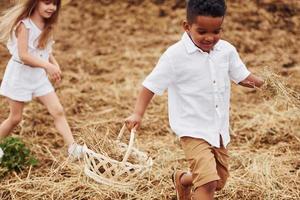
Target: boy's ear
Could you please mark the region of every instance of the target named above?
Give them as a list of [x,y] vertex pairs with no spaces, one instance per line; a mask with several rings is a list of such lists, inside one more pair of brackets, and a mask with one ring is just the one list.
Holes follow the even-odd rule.
[[182,25],[184,30],[187,32],[191,31],[190,30],[190,26],[188,22],[187,21],[183,21]]

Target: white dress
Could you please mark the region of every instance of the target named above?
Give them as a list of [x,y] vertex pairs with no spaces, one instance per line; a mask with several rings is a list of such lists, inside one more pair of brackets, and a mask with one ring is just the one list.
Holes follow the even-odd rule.
[[[9,98],[13,100],[24,102],[31,101],[33,97],[43,96],[55,90],[49,80],[45,70],[42,68],[25,65],[21,62],[18,54],[18,50],[17,39],[14,33],[7,43],[7,47],[9,51],[12,56],[7,65],[1,85],[0,90],[0,94]],[[53,41],[49,41],[45,49],[37,49],[38,41],[39,37],[42,31],[35,25],[33,21],[27,18],[19,22],[24,24],[26,28],[29,32],[28,49],[28,53],[34,56],[47,61],[49,60],[49,56],[52,50]]]

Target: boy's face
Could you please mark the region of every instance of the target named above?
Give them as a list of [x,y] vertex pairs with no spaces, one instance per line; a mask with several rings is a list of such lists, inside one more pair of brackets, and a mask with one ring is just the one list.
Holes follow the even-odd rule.
[[222,27],[221,28],[223,21],[224,17],[199,16],[197,16],[194,21],[193,23],[184,22],[183,25],[185,30],[189,35],[193,41],[195,45],[205,52],[208,52],[213,49],[214,45],[219,41]]

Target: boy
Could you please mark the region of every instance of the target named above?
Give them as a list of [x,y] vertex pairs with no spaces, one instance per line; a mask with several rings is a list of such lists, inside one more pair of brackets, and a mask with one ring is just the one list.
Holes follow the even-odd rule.
[[174,171],[173,178],[178,200],[192,199],[197,200],[212,200],[215,192],[223,188],[228,177],[228,153],[226,147],[230,140],[229,131],[230,78],[236,83],[248,87],[259,87],[263,84],[263,80],[250,73],[240,58],[234,46],[225,41],[219,39],[226,10],[225,0],[189,0],[187,6],[187,20],[183,23],[184,33],[181,40],[167,49],[161,57],[157,65],[143,83],[143,87],[138,97],[134,112],[126,121],[127,127],[130,129],[139,127],[146,108],[154,94],[162,95],[164,90],[168,89],[169,120],[171,128],[180,138],[180,142],[192,172]]

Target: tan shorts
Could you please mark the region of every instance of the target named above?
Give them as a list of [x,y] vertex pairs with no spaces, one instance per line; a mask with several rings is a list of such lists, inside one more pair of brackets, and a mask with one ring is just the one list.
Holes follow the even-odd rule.
[[217,190],[222,189],[225,185],[226,181],[229,176],[228,163],[228,157],[229,159],[228,153],[221,141],[221,147],[219,148],[214,147],[204,140],[190,137],[181,137],[180,140],[181,145],[185,154],[186,158],[189,163],[191,172],[192,172],[193,184],[194,190],[201,186],[205,184],[213,181],[217,181]]

